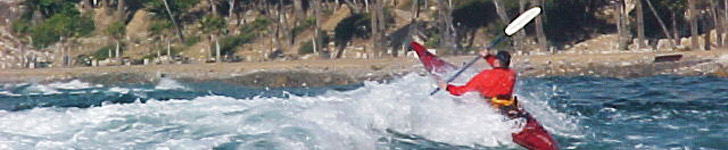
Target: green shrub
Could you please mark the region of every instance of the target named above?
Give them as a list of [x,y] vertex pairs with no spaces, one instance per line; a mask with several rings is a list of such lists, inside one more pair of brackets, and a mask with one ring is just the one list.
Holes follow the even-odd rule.
[[[312,53],[314,52],[313,41],[309,41],[311,42],[307,42],[299,48],[298,53],[299,54],[303,55]],[[324,31],[319,31],[319,34],[321,39],[321,43],[322,47],[325,47],[330,41],[330,36]]]
[[358,14],[354,14],[344,19],[338,23],[334,30],[335,30],[334,40],[336,44],[340,46],[344,45],[355,37],[364,38],[369,38],[371,30],[370,23],[370,17],[367,15]]
[[105,30],[106,34],[113,37],[117,39],[119,39],[123,37],[126,31],[126,27],[124,23],[121,21],[116,21],[109,25],[109,27]]
[[300,24],[292,29],[292,33],[295,35],[296,35],[305,30],[315,25],[315,18],[311,18],[313,17],[309,18],[308,18]]
[[174,27],[171,21],[163,19],[159,19],[152,21],[150,25],[148,30],[154,35],[160,35],[170,31]]
[[60,40],[60,37],[66,37],[64,38],[87,36],[94,30],[95,26],[93,20],[88,16],[67,16],[63,14],[56,14],[46,20],[42,23],[36,26],[31,29],[31,35],[34,41],[33,45],[37,48],[45,48],[51,44],[56,42]]
[[[469,28],[477,28],[485,26],[487,23],[495,21],[499,17],[495,13],[495,7],[491,2],[483,0],[466,0],[464,3],[458,6],[454,9],[452,13],[453,19],[453,23],[459,23]],[[477,19],[472,18],[477,15]]]
[[103,60],[109,58],[108,51],[113,47],[112,56],[115,52],[115,48],[114,46],[110,45],[106,45],[108,46],[105,46],[96,50],[96,51],[89,56],[91,58],[89,59]]
[[258,17],[251,23],[249,23],[241,27],[241,32],[244,33],[256,33],[260,31],[263,31],[267,26],[271,24],[271,21],[265,18]]
[[202,25],[202,31],[205,33],[211,33],[220,31],[225,28],[225,23],[224,19],[220,16],[214,15],[207,15],[200,20],[200,24]]
[[308,41],[310,42],[307,42],[298,49],[298,54],[303,55],[313,53],[314,50],[313,41]]
[[[243,34],[237,35],[232,36],[222,37],[219,39],[221,55],[234,55],[235,53],[235,48],[241,45],[246,44],[251,42],[256,38],[256,34],[248,33],[247,34]],[[212,44],[210,49],[213,51],[209,51],[214,55],[216,55],[215,48],[215,46],[216,45]]]
[[11,26],[12,26],[12,31],[17,34],[25,34],[29,32],[30,32],[32,26],[31,25],[29,20],[23,18],[19,18],[14,21],[13,22]]
[[200,41],[201,41],[201,37],[199,36],[193,36],[185,38],[184,45],[187,46],[192,46]]

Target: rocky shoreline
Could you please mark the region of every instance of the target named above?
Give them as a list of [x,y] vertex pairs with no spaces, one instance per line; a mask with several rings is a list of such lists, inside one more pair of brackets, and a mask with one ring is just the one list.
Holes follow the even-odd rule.
[[[369,80],[381,81],[390,79],[410,73],[426,74],[416,58],[385,58],[377,59],[304,60],[295,61],[207,64],[128,66],[60,68],[26,69],[0,70],[0,83],[40,82],[39,83],[71,80],[75,79],[96,84],[112,85],[117,84],[156,83],[162,78],[167,78],[187,82],[219,81],[253,87],[314,87],[321,86],[354,84]],[[651,52],[606,54],[562,54],[552,55],[514,56],[514,68],[519,71],[521,77],[574,76],[594,76],[623,78],[660,75],[710,75],[727,77],[728,51],[722,50],[714,51],[680,52],[668,54],[682,56],[679,60],[663,62],[654,62],[655,57],[664,54]],[[460,61],[469,60],[473,56],[454,56],[445,58],[458,66]],[[485,63],[480,62],[475,64],[475,68],[485,68]]]

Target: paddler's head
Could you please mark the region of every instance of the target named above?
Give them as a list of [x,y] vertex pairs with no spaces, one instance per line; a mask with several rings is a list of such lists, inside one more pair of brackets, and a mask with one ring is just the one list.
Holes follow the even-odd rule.
[[494,68],[509,68],[511,56],[507,51],[499,51],[495,54],[497,55],[491,55],[489,54],[484,57],[484,58],[489,65]]

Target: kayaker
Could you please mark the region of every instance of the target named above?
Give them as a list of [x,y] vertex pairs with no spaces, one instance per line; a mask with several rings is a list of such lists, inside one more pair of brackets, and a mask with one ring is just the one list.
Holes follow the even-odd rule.
[[440,88],[444,89],[453,95],[458,96],[468,92],[475,91],[479,93],[484,98],[497,110],[511,118],[518,116],[517,100],[512,95],[516,79],[516,72],[509,68],[511,55],[505,51],[499,51],[494,55],[489,54],[487,50],[479,51],[479,53],[493,69],[484,69],[464,85],[461,86],[449,85],[441,81],[439,83]]
[[511,55],[505,51],[499,51],[494,55],[490,55],[486,49],[479,53],[493,69],[485,69],[479,73],[464,85],[460,86],[450,85],[440,80],[438,84],[441,89],[445,89],[453,95],[458,96],[471,91],[476,91],[485,99],[498,111],[502,114],[511,119],[521,118],[527,120],[521,131],[512,134],[514,142],[530,150],[554,150],[558,149],[557,143],[530,114],[518,106],[517,98],[513,96],[513,91],[516,80],[516,72],[510,69],[510,61]]

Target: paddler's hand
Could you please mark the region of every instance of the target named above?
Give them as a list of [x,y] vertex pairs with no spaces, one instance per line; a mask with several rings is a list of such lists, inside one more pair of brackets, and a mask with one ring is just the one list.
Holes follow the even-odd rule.
[[442,90],[446,90],[447,88],[447,86],[448,84],[442,81],[438,81],[438,87]]
[[479,53],[479,54],[481,57],[485,57],[489,55],[489,50],[487,49],[483,49],[485,50],[481,50]]

